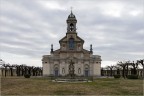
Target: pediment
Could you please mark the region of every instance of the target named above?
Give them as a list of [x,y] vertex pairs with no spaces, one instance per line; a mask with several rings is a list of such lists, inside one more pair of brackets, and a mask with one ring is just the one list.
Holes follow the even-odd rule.
[[81,41],[84,42],[84,40],[78,36],[77,37],[77,41]]
[[59,41],[59,42],[66,41],[67,41],[67,37],[66,36],[64,37],[60,40]]
[[[75,41],[84,42],[84,40],[78,36],[76,36]],[[68,41],[67,38],[67,36],[63,37],[60,41],[59,39],[59,42]]]

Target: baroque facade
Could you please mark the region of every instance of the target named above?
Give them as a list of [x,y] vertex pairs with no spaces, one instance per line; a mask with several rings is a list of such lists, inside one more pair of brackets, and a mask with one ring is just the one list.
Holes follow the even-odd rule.
[[99,55],[93,55],[93,52],[92,45],[90,45],[90,49],[89,51],[83,48],[84,42],[84,40],[77,35],[76,26],[77,20],[75,16],[71,10],[71,12],[66,21],[67,23],[67,31],[66,36],[59,40],[60,47],[61,48],[57,50],[53,50],[53,45],[51,45],[51,50],[50,55],[43,55],[42,59],[43,71],[43,76],[48,76],[52,75],[57,76],[66,76],[69,74],[70,66],[71,68],[70,62],[71,62],[75,63],[73,64],[74,74],[77,76],[100,76],[101,74],[101,56]]

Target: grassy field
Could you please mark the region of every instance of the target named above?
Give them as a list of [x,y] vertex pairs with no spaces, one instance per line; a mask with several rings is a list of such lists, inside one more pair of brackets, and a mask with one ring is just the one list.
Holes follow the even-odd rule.
[[5,78],[1,78],[1,94],[4,95],[138,95],[136,96],[144,94],[143,93],[143,80],[137,80],[119,79],[115,79],[109,78],[97,79],[93,81],[95,82],[79,83],[64,83],[50,82],[52,81],[46,78],[32,78],[28,79],[21,77],[7,77]]

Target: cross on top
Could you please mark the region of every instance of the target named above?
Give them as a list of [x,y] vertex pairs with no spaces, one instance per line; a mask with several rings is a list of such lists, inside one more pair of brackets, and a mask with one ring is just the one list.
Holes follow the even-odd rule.
[[74,7],[71,7],[71,12],[73,8]]
[[73,6],[72,8],[71,6],[71,14],[72,12]]

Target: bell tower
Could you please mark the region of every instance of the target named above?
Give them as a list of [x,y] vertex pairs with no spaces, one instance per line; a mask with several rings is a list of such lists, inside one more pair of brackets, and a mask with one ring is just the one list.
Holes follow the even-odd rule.
[[80,51],[79,52],[83,50],[83,48],[84,40],[80,38],[77,34],[76,27],[77,20],[75,15],[73,13],[71,9],[70,15],[69,13],[68,17],[66,21],[67,25],[67,29],[66,36],[59,41],[60,45],[60,49],[63,51],[72,52]]
[[67,19],[67,33],[76,33],[76,25],[77,21],[75,16],[72,11],[71,9],[71,12]]

